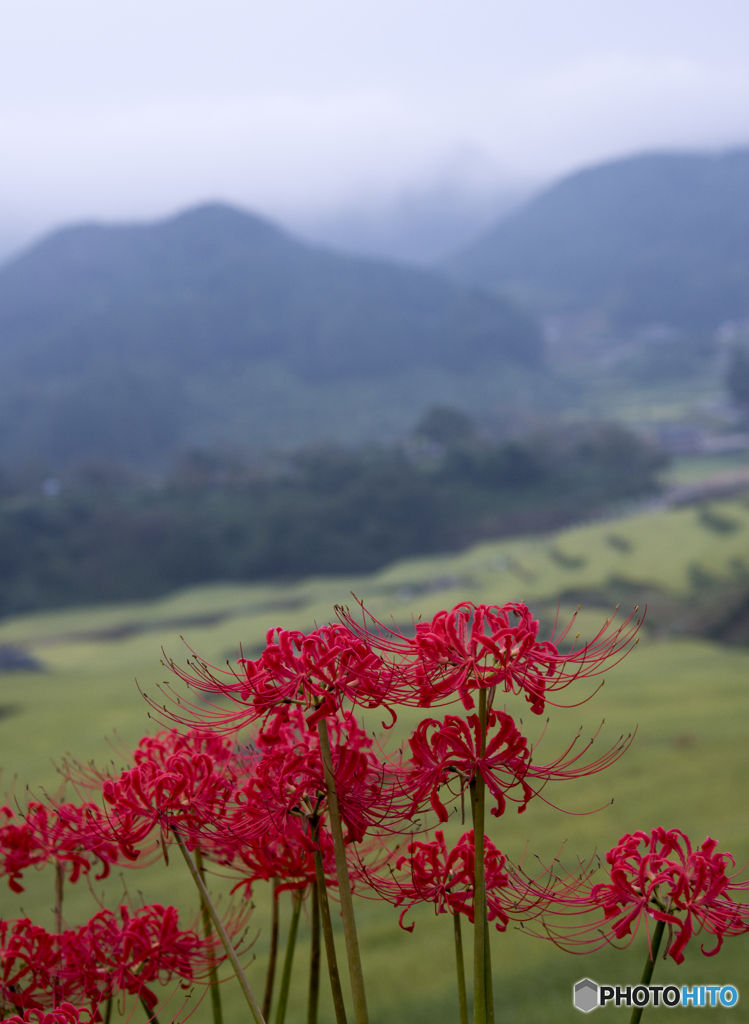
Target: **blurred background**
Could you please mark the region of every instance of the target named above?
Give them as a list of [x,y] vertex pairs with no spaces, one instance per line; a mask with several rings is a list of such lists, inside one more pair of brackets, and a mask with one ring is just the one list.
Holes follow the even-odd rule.
[[[49,755],[102,756],[111,728],[132,744],[148,723],[133,680],[158,681],[161,644],[174,654],[182,633],[207,656],[221,660],[261,648],[265,630],[279,624],[306,630],[354,589],[380,613],[407,619],[463,600],[528,600],[545,628],[582,604],[581,630],[592,633],[616,606],[648,605],[642,644],[622,688],[595,709],[641,726],[605,834],[686,821],[704,834],[720,826],[745,860],[749,847],[740,765],[745,765],[749,610],[749,8],[742,0],[465,1],[195,0],[0,0],[0,725],[6,773],[34,786],[53,784]],[[510,946],[505,977],[516,1020],[566,1019],[579,964]],[[415,962],[401,945],[381,945],[382,914],[362,939],[387,984],[375,1000],[375,1019],[442,1020],[447,998],[433,976],[408,989]],[[593,826],[543,821],[548,844],[575,834],[594,846]],[[549,978],[548,998],[539,1001],[533,971]],[[506,842],[521,849],[525,833],[513,824]],[[49,899],[27,898],[43,918]]]
[[633,4],[469,3],[458,12],[451,3],[205,3],[58,4],[3,2],[0,41],[0,528],[6,541],[0,576],[0,611],[9,612],[87,601],[151,597],[188,583],[375,569],[402,555],[456,549],[483,538],[545,530],[669,488],[689,475],[712,477],[719,491],[742,483],[749,437],[749,133],[746,110],[749,80],[742,44],[749,14],[739,2]]

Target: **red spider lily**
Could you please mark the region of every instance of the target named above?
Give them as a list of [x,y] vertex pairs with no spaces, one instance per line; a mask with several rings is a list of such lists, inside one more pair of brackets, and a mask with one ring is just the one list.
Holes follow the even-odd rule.
[[45,999],[51,1003],[51,991],[55,968],[59,963],[59,936],[47,933],[45,929],[35,925],[27,918],[15,920],[0,920],[0,1002],[7,1006],[11,1006],[21,1011],[42,1008]]
[[168,662],[172,671],[195,691],[226,696],[232,704],[231,710],[213,705],[201,706],[180,701],[180,713],[166,711],[164,706],[149,700],[154,709],[179,723],[192,724],[196,722],[226,731],[235,731],[263,717],[277,708],[290,705],[312,712],[307,723],[312,728],[320,717],[335,713],[346,699],[365,707],[376,708],[387,704],[392,667],[343,624],[321,626],[308,634],[298,631],[275,628],[268,631],[265,649],[258,660],[240,658],[241,673],[210,666],[196,656],[185,671],[173,661]]
[[22,824],[9,823],[14,814],[7,806],[0,809],[7,822],[0,829],[0,849],[3,860],[3,873],[7,875],[10,888],[17,893],[24,891],[20,882],[24,870],[53,860],[70,868],[70,882],[76,882],[82,873],[87,874],[98,860],[101,867],[96,880],[107,878],[111,865],[118,862],[118,848],[101,836],[102,814],[95,805],[88,803],[78,806],[71,803],[62,803],[51,808],[40,802],[30,802]]
[[642,919],[666,922],[675,937],[666,951],[677,964],[683,962],[685,948],[695,933],[703,930],[714,935],[717,941],[714,949],[707,951],[701,947],[704,956],[713,956],[720,950],[725,936],[739,935],[749,931],[749,908],[731,898],[731,893],[749,889],[749,881],[738,882],[726,870],[735,863],[730,853],[716,853],[717,841],[707,838],[699,849],[693,849],[689,839],[681,830],[657,827],[649,834],[641,831],[624,835],[617,846],[605,854],[611,881],[590,886],[588,877],[584,872],[581,879],[568,879],[555,896],[560,909],[560,914],[588,914],[592,911],[603,911],[603,916],[581,924],[553,928],[547,923],[547,934],[560,945],[574,952],[580,946],[599,948],[607,942],[635,935]]
[[95,876],[98,881],[108,877],[112,865],[118,863],[119,855],[118,846],[102,837],[101,832],[105,820],[97,805],[86,803],[79,806],[66,802],[50,808],[41,803],[29,803],[26,821],[57,862],[70,865],[70,881],[75,884],[81,873],[88,874],[97,860],[101,866],[100,873]]
[[309,718],[312,726],[320,715],[338,709],[343,699],[347,697],[365,706],[379,707],[387,695],[387,680],[383,675],[383,662],[368,646],[341,624],[333,624],[318,628],[308,635],[300,632],[275,629],[267,634],[265,650],[256,662],[240,659],[245,671],[245,701],[251,694],[253,703],[260,713],[275,707],[282,701],[292,701],[303,707],[318,707],[318,714]]
[[143,736],[133,752],[133,760],[136,765],[149,762],[166,767],[167,760],[174,755],[185,754],[190,756],[204,754],[211,758],[215,765],[229,764],[234,756],[235,746],[231,740],[206,730],[192,729],[182,734],[175,729],[162,730],[154,736]]
[[409,817],[413,818],[427,800],[441,821],[448,821],[448,812],[438,795],[441,787],[456,779],[462,793],[478,771],[484,776],[488,790],[497,802],[492,814],[498,816],[505,812],[506,792],[519,786],[522,793],[519,810],[524,809],[533,792],[525,780],[529,770],[530,754],[526,740],[515,726],[511,717],[503,712],[491,712],[489,718],[489,727],[497,731],[487,739],[485,752],[482,756],[479,716],[473,715],[466,720],[449,714],[442,722],[432,719],[422,721],[410,739],[411,757],[404,770],[404,786],[410,797]]
[[524,603],[511,603],[501,606],[463,602],[449,611],[439,611],[431,621],[415,623],[415,636],[409,637],[379,622],[362,607],[363,623],[359,624],[347,609],[338,608],[342,622],[373,650],[393,659],[393,678],[389,686],[389,699],[401,704],[429,707],[459,698],[468,709],[473,707],[472,690],[496,687],[507,693],[523,693],[535,714],[543,714],[549,692],[563,689],[576,679],[597,676],[620,660],[633,645],[640,623],[631,614],[619,627],[611,630],[609,619],[593,640],[567,653],[560,653],[558,645],[565,640],[575,618],[556,636],[544,641],[538,641],[539,624]]
[[[230,892],[244,889],[245,898],[250,899],[255,882],[276,879],[275,895],[287,890],[304,890],[308,885],[317,883],[311,838],[300,823],[292,821],[288,823],[285,833],[281,836],[239,846],[229,866],[243,876]],[[326,831],[321,831],[319,838],[328,890],[337,884],[332,840]]]
[[[120,907],[119,918],[107,910],[100,911],[84,926],[53,935],[25,919],[0,923],[0,992],[3,1002],[22,1010],[53,1006],[63,999],[89,1004],[95,1016],[101,1001],[120,992],[138,995],[152,1011],[159,999],[147,985],[157,981],[165,984],[174,979],[190,984],[216,960],[216,951],[192,931],[180,930],[176,908],[155,904],[146,906],[134,913],[126,907]],[[245,922],[243,918],[232,923],[234,931]]]
[[79,789],[102,792],[108,808],[105,820],[96,806],[89,803],[91,829],[101,838],[112,838],[128,860],[134,861],[147,852],[143,845],[151,836],[157,822],[166,828],[168,820],[194,823],[202,817],[207,818],[228,798],[241,757],[232,741],[204,730],[193,729],[183,734],[172,728],[141,739],[132,754],[134,766],[115,775],[109,770],[101,771],[92,764],[65,761],[62,774]]
[[104,778],[102,785],[103,797],[109,807],[108,830],[118,841],[129,858],[134,859],[139,854],[134,845],[144,842],[157,824],[166,832],[171,825],[179,825],[189,836],[221,817],[234,789],[235,779],[223,760],[217,763],[208,753],[185,750],[172,754],[160,751],[157,760],[147,760],[144,756],[134,768],[122,772],[118,778]]
[[[464,833],[453,849],[448,851],[443,832],[437,829],[433,841],[414,841],[407,846],[408,853],[399,857],[396,862],[395,870],[406,874],[375,874],[365,869],[360,875],[378,894],[395,905],[403,907],[399,920],[400,927],[412,932],[415,924],[403,925],[404,917],[417,903],[433,903],[436,914],[451,913],[463,913],[472,923],[474,918],[474,887],[475,855],[473,830]],[[496,921],[497,930],[504,931],[509,920],[508,910],[517,900],[502,900],[502,893],[510,884],[510,877],[504,869],[505,857],[489,839],[485,837],[485,875],[489,921]]]
[[26,822],[19,824],[10,823],[15,816],[10,807],[2,806],[0,812],[6,821],[0,828],[0,857],[2,857],[2,872],[8,879],[8,885],[13,892],[18,893],[25,891],[20,882],[24,871],[30,867],[45,864],[50,856],[50,848],[44,844],[31,826]]
[[[90,1024],[92,1014],[90,1009],[75,1007],[68,1002],[64,1002],[59,1006],[51,1010],[33,1009],[26,1010],[23,1016],[14,1016],[3,1018],[0,1024]],[[80,1015],[86,1014],[85,1018]]]
[[[219,844],[246,844],[284,836],[291,820],[307,823],[323,818],[326,811],[326,787],[318,737],[307,729],[302,710],[292,708],[277,713],[258,737],[258,746],[263,755],[254,763],[254,771],[237,786],[233,810],[227,812],[223,839],[217,826],[214,840]],[[347,831],[346,842],[360,842],[369,828],[384,823],[392,801],[387,767],[380,762],[372,751],[372,741],[359,726],[353,714],[347,712],[330,718],[332,760],[341,816]]]
[[118,992],[126,992],[141,997],[151,1012],[157,1004],[158,997],[147,985],[154,982],[165,984],[176,978],[184,984],[195,980],[201,968],[205,970],[208,963],[206,942],[194,932],[180,930],[177,909],[154,904],[146,906],[134,913],[124,906],[119,907],[120,920],[107,910],[97,913],[83,929],[78,930],[67,948],[68,971],[77,970],[89,999],[95,1004]]
[[[546,782],[570,780],[599,772],[614,763],[630,745],[632,737],[621,739],[596,760],[580,763],[593,741],[574,753],[580,732],[560,756],[548,764],[535,764],[526,739],[518,730],[511,716],[503,712],[489,711],[486,742],[483,755],[479,716],[473,715],[466,719],[447,714],[443,721],[428,719],[422,721],[409,741],[412,756],[398,771],[403,780],[403,789],[408,794],[410,805],[406,815],[411,819],[428,803],[441,821],[447,821],[448,812],[439,795],[440,788],[456,781],[459,787],[453,798],[463,793],[478,772],[483,776],[487,789],[497,804],[490,813],[498,817],[505,812],[507,798],[518,802],[518,812],[523,812],[531,798],[538,795]],[[519,786],[521,796],[510,795]]]

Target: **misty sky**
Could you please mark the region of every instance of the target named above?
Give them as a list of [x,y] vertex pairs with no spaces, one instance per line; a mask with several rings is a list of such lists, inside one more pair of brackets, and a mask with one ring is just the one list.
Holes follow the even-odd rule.
[[539,182],[586,163],[649,148],[722,147],[749,143],[749,2],[735,0],[325,0],[0,0],[0,238],[83,217],[151,217],[206,198],[226,198],[292,222],[431,188],[452,187],[479,194],[528,182]]

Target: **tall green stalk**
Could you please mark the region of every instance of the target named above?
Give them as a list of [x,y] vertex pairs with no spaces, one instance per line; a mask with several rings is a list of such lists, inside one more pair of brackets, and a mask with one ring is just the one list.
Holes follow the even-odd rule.
[[490,935],[489,931],[488,912],[485,916],[486,929],[485,927],[485,962],[486,966],[485,975],[486,996],[487,1004],[487,1018],[488,1024],[494,1024],[493,978],[492,977],[491,958]]
[[[216,961],[211,957],[209,972],[212,1010],[214,1024],[223,1024],[222,1008]],[[209,912],[201,893],[201,911],[204,935],[208,945],[211,940],[213,931]],[[200,847],[196,847],[195,854],[196,865],[205,886],[205,870]]]
[[325,877],[323,860],[319,842],[319,831],[320,825],[318,817],[311,820],[312,830],[312,836],[316,846],[314,857],[321,922],[326,951],[326,957],[336,1020],[336,1024],[347,1024],[347,1020],[337,963],[337,958]]
[[331,834],[333,841],[347,956],[356,1024],[368,1024],[368,1014],[362,969],[344,841],[327,724],[327,720],[323,717],[318,724],[318,730],[327,794],[328,812]]
[[271,936],[269,957],[262,1011],[266,1020],[270,1019],[277,956],[279,932],[279,906],[277,889],[279,884],[277,876],[271,879],[271,897],[272,901],[271,914]]
[[[648,986],[651,980],[654,968],[655,960],[657,956],[665,927],[665,921],[659,920],[656,926],[653,937],[650,950],[648,955],[640,984],[644,986]],[[635,1007],[630,1020],[630,1024],[638,1024],[644,1011],[644,1007]]]
[[263,1016],[229,937],[191,855],[187,849],[178,829],[172,826],[171,830],[184,858],[191,875],[208,910],[212,922],[223,945],[249,1007],[256,1024],[266,1024]]
[[158,1018],[155,1014],[150,1011],[145,998],[141,995],[139,998],[148,1018],[149,1024],[159,1024]]
[[55,911],[54,909],[56,933],[61,934],[63,929],[62,912],[63,902],[64,880],[65,877],[63,864],[58,859],[55,862]]
[[311,934],[310,971],[307,1018],[307,1024],[317,1024],[320,982],[320,962],[321,954],[320,931],[320,904],[318,888],[316,882],[311,886]]
[[[493,1010],[490,1017],[487,978],[491,971],[487,933],[486,899],[484,855],[485,820],[485,782],[481,772],[477,771],[470,785],[474,833],[475,864],[474,869],[474,1024],[489,1024],[493,1018]],[[479,696],[480,748],[479,755],[483,757],[486,745],[487,723],[487,689],[480,689]]]
[[468,1024],[468,1010],[465,971],[462,938],[461,915],[457,910],[453,911],[454,935],[458,984],[458,991],[460,1018],[460,1024]]
[[287,1008],[296,942],[303,897],[303,890],[294,890],[292,894],[292,903],[293,907],[281,981],[278,1003],[275,1018],[275,1024],[284,1024]]

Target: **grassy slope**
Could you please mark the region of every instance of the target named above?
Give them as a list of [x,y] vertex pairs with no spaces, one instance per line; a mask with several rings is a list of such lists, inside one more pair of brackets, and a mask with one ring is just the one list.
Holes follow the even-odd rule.
[[[217,586],[191,589],[157,603],[43,614],[8,620],[0,626],[0,643],[20,643],[48,664],[48,673],[4,675],[0,703],[19,710],[0,721],[0,738],[7,775],[18,773],[18,789],[56,785],[49,759],[68,751],[81,758],[114,756],[103,739],[115,730],[128,745],[149,727],[133,677],[150,693],[165,674],[159,663],[159,645],[179,657],[181,632],[209,660],[231,657],[241,641],[251,651],[259,647],[266,629],[278,624],[303,628],[330,617],[332,604],[356,590],[376,613],[405,619],[413,612],[427,615],[458,600],[548,600],[563,591],[599,585],[612,576],[683,592],[689,588],[689,564],[697,563],[714,573],[729,573],[731,560],[748,554],[749,509],[738,501],[715,505],[739,527],[721,535],[703,526],[695,509],[653,513],[569,530],[553,538],[535,538],[482,545],[458,556],[404,561],[371,578],[311,580],[296,586]],[[582,724],[586,733],[606,717],[601,745],[640,724],[633,746],[625,758],[605,774],[548,795],[567,809],[581,811],[616,801],[598,815],[566,816],[536,801],[522,818],[512,812],[491,826],[493,838],[516,859],[530,836],[530,853],[552,854],[566,838],[567,857],[607,849],[622,832],[661,824],[686,828],[699,840],[711,833],[743,863],[749,856],[749,829],[744,782],[749,765],[749,652],[693,641],[652,642],[645,639],[636,652],[613,672],[597,699],[579,709],[555,712],[543,749],[551,753]],[[452,1021],[456,1019],[449,921],[421,912],[413,935],[400,932],[390,908],[362,904],[362,939],[374,1021]],[[512,932],[493,936],[497,995],[510,1001],[498,1019],[528,1022],[577,1019],[569,998],[570,984],[586,974],[606,983],[638,981],[645,953],[642,934],[629,954],[605,951],[579,961],[546,943]],[[134,897],[195,907],[182,864],[174,857],[168,869],[158,866],[96,884],[112,907],[126,885]],[[694,945],[682,967],[658,963],[656,981],[744,983],[749,939],[730,940],[718,959],[705,960]],[[31,881],[19,904],[36,919],[51,926],[52,879],[45,871]],[[267,895],[258,887],[252,930],[261,929],[250,977],[259,988],[263,983]],[[300,983],[294,994],[289,1024],[302,1021],[307,948],[303,941],[297,953]],[[91,897],[82,885],[70,890],[66,910],[71,923],[91,913]],[[226,986],[227,1022],[246,1018],[232,986]],[[150,630],[119,639],[107,639],[104,632],[140,624]],[[4,888],[0,910],[5,917],[17,915],[19,902]],[[602,615],[591,610],[580,619],[587,633]],[[227,618],[209,625],[195,625],[196,617],[222,614]],[[610,545],[611,535],[631,541],[628,553]],[[747,1002],[734,1011],[733,1020],[749,1019]],[[529,725],[525,704],[514,708]],[[327,999],[321,1022],[332,1020]],[[207,1008],[201,1007],[195,1020],[207,1020]]]

